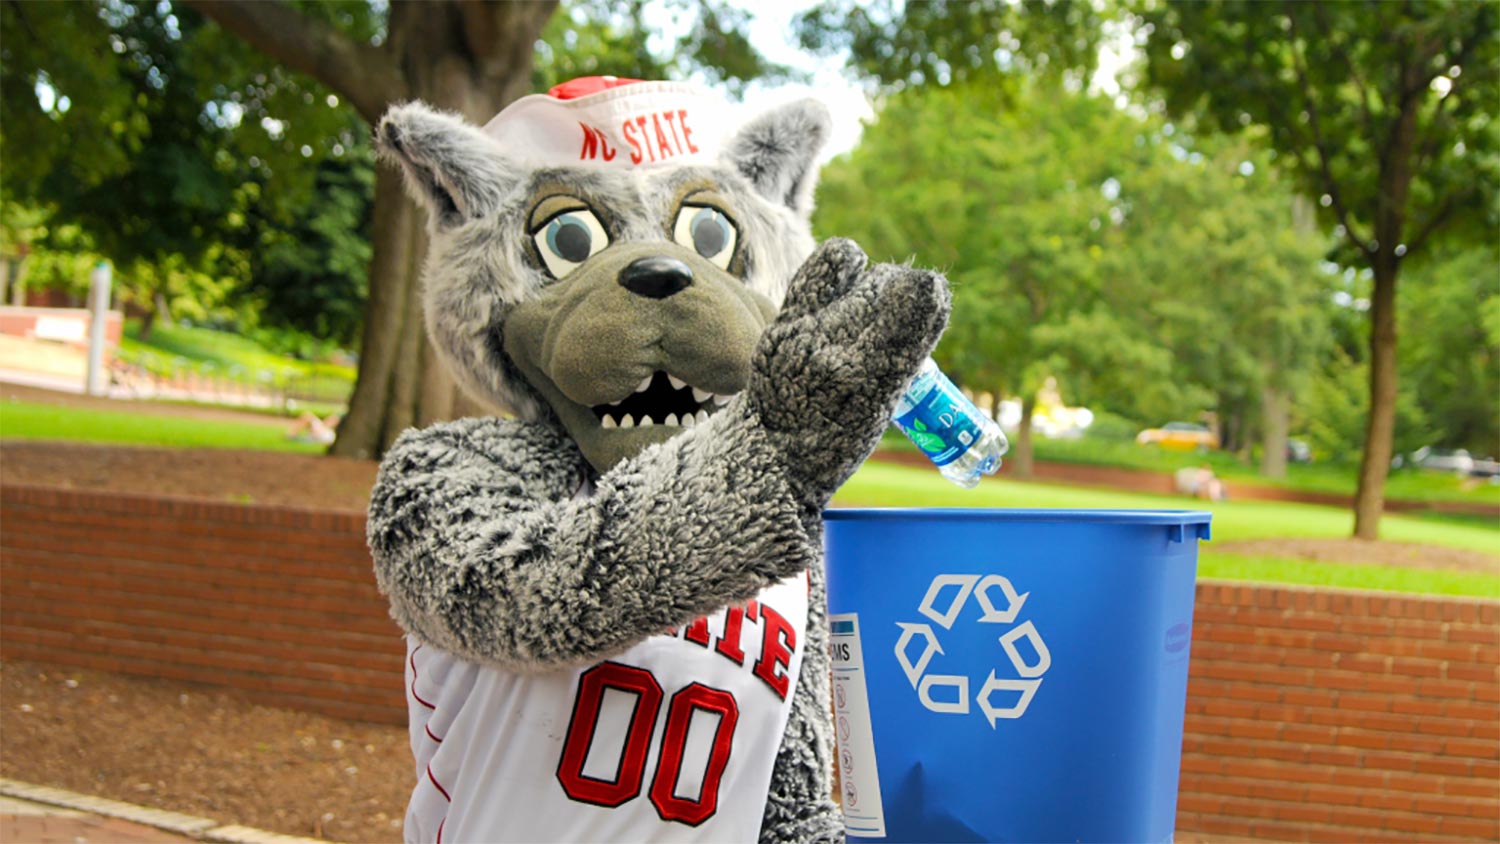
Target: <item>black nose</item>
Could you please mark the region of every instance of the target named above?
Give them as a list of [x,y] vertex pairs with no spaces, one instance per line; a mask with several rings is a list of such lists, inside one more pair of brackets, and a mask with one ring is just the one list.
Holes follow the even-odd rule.
[[665,298],[683,290],[692,283],[693,275],[689,266],[677,259],[661,256],[653,256],[635,260],[625,267],[618,276],[618,282],[627,289],[639,295],[658,299]]

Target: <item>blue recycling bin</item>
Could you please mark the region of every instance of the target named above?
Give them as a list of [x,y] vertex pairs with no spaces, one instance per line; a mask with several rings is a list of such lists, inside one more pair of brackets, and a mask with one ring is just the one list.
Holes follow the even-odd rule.
[[1208,540],[1211,514],[1199,511],[849,509],[825,511],[835,726],[842,803],[851,842],[1168,842],[1173,837],[1189,661],[1198,540]]

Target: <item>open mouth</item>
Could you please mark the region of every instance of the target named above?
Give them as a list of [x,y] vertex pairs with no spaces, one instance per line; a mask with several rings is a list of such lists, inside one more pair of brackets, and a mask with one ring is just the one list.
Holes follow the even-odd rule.
[[699,389],[663,371],[656,371],[642,381],[630,395],[613,403],[595,405],[591,409],[604,429],[618,428],[623,429],[661,425],[672,427],[690,427],[708,420],[709,414],[730,401],[731,395],[722,395]]

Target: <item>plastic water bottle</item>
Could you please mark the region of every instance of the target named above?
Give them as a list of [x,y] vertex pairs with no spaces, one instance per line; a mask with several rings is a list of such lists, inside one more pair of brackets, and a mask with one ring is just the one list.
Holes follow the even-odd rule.
[[942,373],[932,359],[928,357],[896,405],[893,422],[938,467],[945,478],[964,488],[974,488],[982,475],[993,474],[1001,465],[1001,457],[1008,448],[1008,442],[999,425],[984,414]]

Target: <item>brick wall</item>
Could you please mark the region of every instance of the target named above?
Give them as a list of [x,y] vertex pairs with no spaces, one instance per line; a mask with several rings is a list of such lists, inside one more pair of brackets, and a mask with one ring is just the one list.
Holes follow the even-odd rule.
[[1311,841],[1500,840],[1500,602],[1323,589],[1253,586],[1217,582],[1200,584],[1196,606],[1179,809],[1179,828],[1211,835]]
[[237,688],[262,701],[354,719],[405,723],[401,673],[404,645],[374,585],[361,515],[4,486],[0,488],[0,655]]
[[[1177,828],[1191,837],[1323,841],[1500,840],[1500,602],[1206,582],[1198,588]],[[266,702],[362,720],[403,724],[402,642],[373,584],[360,514],[318,512],[5,486],[0,487],[0,656],[228,686]]]

